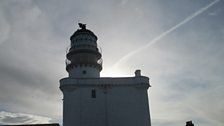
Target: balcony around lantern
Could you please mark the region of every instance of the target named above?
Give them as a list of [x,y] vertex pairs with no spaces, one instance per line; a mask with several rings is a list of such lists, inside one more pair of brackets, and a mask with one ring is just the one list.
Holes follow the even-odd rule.
[[71,59],[71,57],[73,54],[84,53],[91,53],[96,55],[98,59],[100,59],[102,55],[101,56],[102,52],[101,47],[97,45],[98,46],[86,45],[88,44],[83,44],[81,45],[71,46],[67,47],[66,52],[67,55],[66,55],[68,59]]
[[90,61],[86,60],[88,61],[77,62],[73,62],[68,59],[65,60],[66,68],[67,71],[69,71],[74,67],[81,66],[85,65],[83,66],[89,66],[87,65],[92,66],[98,68],[100,70],[102,70],[102,65],[103,61],[101,57],[100,59],[95,62],[88,60]]

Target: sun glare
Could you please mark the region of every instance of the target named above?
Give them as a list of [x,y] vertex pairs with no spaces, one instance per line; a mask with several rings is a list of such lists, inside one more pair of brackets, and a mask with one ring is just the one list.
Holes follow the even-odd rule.
[[105,68],[101,73],[101,77],[126,77],[131,76],[129,75],[123,70],[121,70],[117,68]]

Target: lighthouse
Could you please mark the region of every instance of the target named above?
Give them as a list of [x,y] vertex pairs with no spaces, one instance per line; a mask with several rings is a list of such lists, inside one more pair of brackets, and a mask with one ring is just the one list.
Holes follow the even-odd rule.
[[86,25],[84,24],[79,23],[79,27],[82,29],[79,29],[70,37],[71,43],[70,47],[67,54],[66,65],[66,70],[68,71],[69,75],[69,77],[76,78],[99,78],[101,69],[102,71],[102,62],[100,49],[97,45],[97,37],[94,33],[87,29],[86,30]]
[[66,69],[68,73],[68,77],[64,78],[60,80],[60,88],[63,94],[63,125],[66,126],[151,126],[151,121],[150,116],[148,94],[148,89],[150,86],[148,77],[142,76],[140,70],[136,70],[134,77],[100,77],[100,73],[102,69],[102,55],[101,50],[97,44],[97,36],[91,31],[87,29],[85,24],[79,23],[79,27],[70,38],[71,44],[67,51],[66,58]]

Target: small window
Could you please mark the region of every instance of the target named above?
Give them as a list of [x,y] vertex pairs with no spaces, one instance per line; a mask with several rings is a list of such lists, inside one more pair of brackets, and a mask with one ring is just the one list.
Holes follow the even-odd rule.
[[88,73],[84,70],[81,72],[84,74]]
[[96,98],[96,90],[94,89],[92,89],[92,98]]

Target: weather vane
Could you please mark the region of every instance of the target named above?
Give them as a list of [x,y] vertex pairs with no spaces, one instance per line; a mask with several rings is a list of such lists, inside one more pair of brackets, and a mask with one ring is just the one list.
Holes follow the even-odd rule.
[[82,29],[86,29],[86,24],[78,23],[79,27]]

